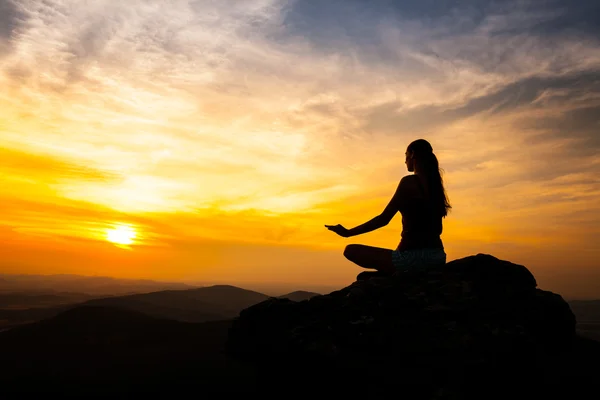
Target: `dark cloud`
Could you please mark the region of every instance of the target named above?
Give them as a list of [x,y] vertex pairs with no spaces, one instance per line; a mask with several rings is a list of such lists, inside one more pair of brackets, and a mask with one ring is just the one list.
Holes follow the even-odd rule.
[[565,155],[588,156],[593,156],[598,154],[600,150],[600,104],[559,112],[553,116],[540,119],[533,118],[517,125],[517,128],[524,130],[531,130],[539,132],[539,134],[531,136],[528,141],[532,145],[559,138],[565,138],[574,139],[574,142],[566,146],[561,149]]
[[600,2],[593,0],[556,0],[552,1],[541,2],[546,9],[555,9],[560,11],[555,17],[540,22],[531,27],[530,34],[550,35],[562,33],[581,33],[589,35],[596,35],[600,34]]
[[9,0],[0,0],[0,39],[10,38],[13,31],[16,27],[21,16],[19,12],[13,2]]
[[372,22],[381,16],[378,5],[367,2],[339,0],[324,1],[316,0],[308,0],[304,1],[297,1],[287,10],[284,22],[290,36],[302,36],[312,41],[322,48],[338,47],[349,40],[353,43],[367,45],[377,44],[377,39],[375,33],[376,28]]
[[378,30],[382,21],[392,23],[397,22],[399,28],[405,30],[407,21],[415,21],[431,32],[443,32],[443,36],[464,34],[475,31],[486,23],[488,17],[499,15],[511,16],[520,18],[519,23],[498,24],[487,34],[494,35],[513,35],[517,34],[544,35],[555,35],[565,33],[576,33],[593,36],[600,32],[600,2],[588,0],[539,0],[526,3],[516,0],[493,1],[489,0],[472,0],[468,1],[452,0],[366,0],[303,0],[295,2],[287,11],[284,22],[290,34],[306,37],[319,48],[330,49],[349,43],[355,46],[370,46],[379,44]]
[[[565,77],[551,78],[532,77],[512,83],[489,95],[473,98],[461,106],[453,108],[438,106],[425,106],[418,109],[402,110],[400,103],[389,103],[370,109],[362,116],[366,122],[363,128],[368,131],[378,131],[386,133],[408,133],[421,132],[459,120],[480,114],[498,114],[507,113],[523,107],[543,107],[545,103],[535,104],[542,94],[549,90],[562,90],[561,98],[561,104],[576,103],[583,93],[590,94],[600,94],[600,72],[588,72]],[[586,110],[590,108],[588,104],[579,104],[579,109]],[[589,134],[588,131],[581,134]]]
[[460,1],[438,0],[404,0],[400,1],[386,0],[331,0],[326,2],[319,0],[304,0],[295,2],[286,14],[285,23],[292,32],[306,34],[314,38],[332,38],[340,34],[351,37],[360,41],[369,41],[368,34],[373,32],[377,25],[374,21],[385,19],[398,21],[411,19],[416,20],[431,21],[453,17],[460,18],[466,22],[464,28],[473,27],[484,18],[490,2],[486,0]]

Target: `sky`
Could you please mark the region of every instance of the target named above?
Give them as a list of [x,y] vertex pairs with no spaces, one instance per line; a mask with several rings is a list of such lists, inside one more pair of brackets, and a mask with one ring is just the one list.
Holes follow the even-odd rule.
[[534,274],[540,287],[573,298],[600,297],[600,3],[592,1],[288,0],[127,0],[0,0],[0,273],[52,274],[63,273],[192,282],[287,284],[305,290],[319,285],[338,289],[351,283],[361,268],[342,257],[345,245],[355,243],[394,249],[398,244],[402,227],[399,213],[386,228],[345,239],[324,228],[324,224],[341,224],[350,229],[382,213],[402,177],[409,174],[403,160],[408,143],[422,137],[430,142],[439,160],[452,210],[444,222],[443,242],[449,261],[481,252],[528,267]]

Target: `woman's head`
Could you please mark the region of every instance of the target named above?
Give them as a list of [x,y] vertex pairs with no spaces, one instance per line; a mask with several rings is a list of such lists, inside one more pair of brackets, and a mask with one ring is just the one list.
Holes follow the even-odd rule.
[[442,173],[436,156],[430,143],[424,139],[418,139],[409,144],[406,153],[406,164],[409,172],[417,172],[426,178],[433,206],[445,217],[451,207],[448,201],[443,184]]
[[428,167],[431,162],[431,155],[433,155],[433,150],[431,144],[427,141],[423,139],[419,139],[414,141],[409,145],[405,154],[407,167],[409,172],[415,172],[415,169],[419,169],[420,171],[424,171]]

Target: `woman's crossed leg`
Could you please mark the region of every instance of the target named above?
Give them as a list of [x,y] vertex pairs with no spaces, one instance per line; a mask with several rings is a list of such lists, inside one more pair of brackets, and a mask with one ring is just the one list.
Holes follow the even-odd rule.
[[350,261],[360,266],[360,267],[373,269],[386,274],[393,274],[396,270],[392,262],[392,250],[390,249],[376,247],[358,244],[351,244],[346,246],[343,255]]

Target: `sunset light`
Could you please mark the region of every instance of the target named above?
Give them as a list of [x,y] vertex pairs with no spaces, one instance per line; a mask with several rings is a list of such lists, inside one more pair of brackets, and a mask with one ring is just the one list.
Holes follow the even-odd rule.
[[361,270],[343,256],[344,246],[353,243],[392,249],[399,245],[403,217],[398,213],[387,226],[359,237],[342,238],[324,228],[325,224],[355,227],[382,213],[407,171],[405,155],[407,145],[420,137],[430,142],[439,161],[452,210],[443,223],[442,241],[449,261],[481,252],[528,266],[544,288],[589,297],[600,290],[600,132],[600,36],[594,28],[592,2],[556,7],[549,2],[469,2],[266,0],[222,1],[198,0],[148,1],[0,0],[0,255],[0,273],[66,273],[166,280],[237,282],[286,282],[293,286],[324,285],[333,290],[353,280]]
[[120,225],[108,230],[106,237],[108,241],[118,245],[132,245],[136,236],[136,231],[132,227],[125,225]]

